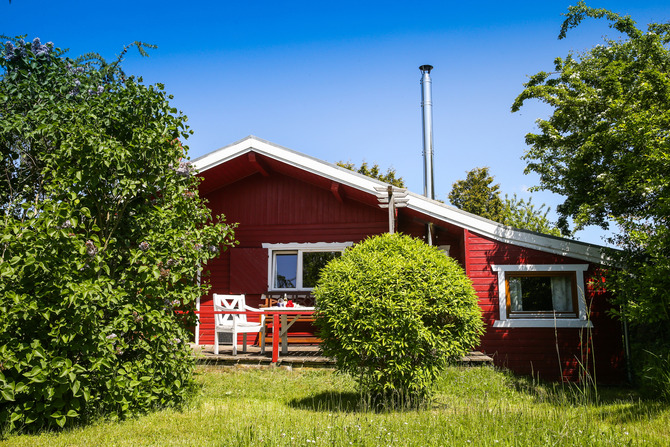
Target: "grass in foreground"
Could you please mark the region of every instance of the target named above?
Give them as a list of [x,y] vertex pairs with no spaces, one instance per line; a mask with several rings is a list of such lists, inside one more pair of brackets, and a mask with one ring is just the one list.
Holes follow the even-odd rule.
[[354,445],[441,446],[462,445],[485,446],[602,445],[670,445],[670,408],[657,402],[643,401],[621,389],[601,389],[596,403],[575,389],[539,385],[487,367],[475,368],[450,367],[438,382],[434,399],[427,407],[419,410],[371,411],[357,394],[354,381],[328,370],[232,369],[216,367],[200,367],[196,372],[203,393],[184,411],[163,411],[125,422],[104,422],[59,433],[46,433],[11,437],[0,446],[171,446],[325,445],[330,446]]

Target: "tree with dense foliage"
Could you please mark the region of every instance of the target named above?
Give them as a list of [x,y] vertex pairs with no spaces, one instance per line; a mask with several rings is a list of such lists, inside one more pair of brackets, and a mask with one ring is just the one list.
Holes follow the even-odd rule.
[[368,166],[367,162],[363,162],[360,167],[356,167],[356,165],[350,162],[339,161],[337,165],[355,172],[377,179],[400,188],[405,188],[403,177],[396,177],[396,171],[392,168],[387,169],[386,173],[382,173],[378,164],[375,164],[371,167]]
[[454,183],[450,192],[448,198],[452,205],[467,212],[492,220],[498,220],[503,208],[503,203],[500,195],[499,184],[493,184],[494,178],[489,172],[488,166],[481,168],[475,168],[467,172],[465,180],[460,180]]
[[485,218],[510,226],[556,236],[561,236],[560,232],[552,222],[547,217],[550,209],[543,204],[536,208],[531,199],[526,200],[520,199],[516,196],[500,198],[499,184],[493,184],[494,176],[489,173],[489,168],[475,168],[467,172],[465,180],[460,180],[454,183],[451,191],[448,196],[451,203],[458,208]]
[[483,328],[481,311],[471,282],[457,262],[437,249],[417,239],[398,234],[383,234],[368,239],[346,250],[342,256],[331,261],[321,272],[321,277],[314,291],[317,304],[316,322],[322,342],[321,347],[325,355],[335,358],[338,369],[355,377],[364,391],[375,397],[422,399],[430,390],[431,384],[449,360],[457,359],[478,344]]
[[[576,27],[586,18],[606,19],[611,27],[623,35],[621,39],[610,39],[586,52],[556,59],[553,73],[540,72],[530,78],[523,91],[515,100],[512,110],[517,112],[527,100],[536,99],[551,106],[554,112],[549,118],[538,120],[539,132],[526,135],[529,148],[524,157],[528,162],[527,171],[540,174],[539,189],[546,189],[565,196],[565,201],[557,209],[560,216],[559,223],[564,230],[572,217],[577,228],[592,224],[607,228],[609,220],[617,223],[621,233],[611,239],[623,249],[611,255],[621,269],[610,269],[609,284],[629,322],[647,334],[645,338],[663,346],[661,352],[670,353],[670,149],[670,23],[651,23],[645,31],[638,29],[632,19],[604,9],[593,9],[580,2],[569,9],[558,38],[565,38],[569,30]],[[665,388],[670,396],[670,378],[666,376]]]
[[527,200],[519,198],[514,194],[511,198],[506,194],[503,201],[503,207],[498,221],[502,224],[516,228],[529,230],[545,234],[556,236],[561,236],[561,232],[554,223],[549,220],[548,215],[551,209],[543,203],[538,208],[532,202],[532,197]]
[[[189,135],[185,117],[171,106],[162,85],[148,86],[121,71],[119,59],[110,64],[92,53],[73,61],[61,50],[36,38],[31,43],[16,38],[1,45],[0,71],[0,220],[0,430],[32,430],[70,425],[102,416],[120,418],[157,408],[178,405],[193,391],[193,356],[188,344],[188,327],[195,325],[194,302],[207,289],[200,277],[200,266],[233,242],[233,228],[212,215],[198,195],[199,180],[186,159],[186,148],[180,143]],[[136,44],[143,54],[146,44]]]

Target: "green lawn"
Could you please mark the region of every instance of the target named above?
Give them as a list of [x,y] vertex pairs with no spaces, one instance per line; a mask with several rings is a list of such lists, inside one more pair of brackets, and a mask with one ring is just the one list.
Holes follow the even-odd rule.
[[125,422],[105,422],[56,434],[44,433],[37,436],[16,436],[0,442],[0,446],[168,446],[173,445],[202,446],[288,445],[311,446],[370,445],[425,446],[429,445],[494,446],[670,445],[670,408],[660,403],[640,400],[627,390],[600,388],[596,404],[577,389],[537,385],[491,368],[449,368],[439,382],[434,400],[428,407],[418,410],[372,411],[357,396],[354,382],[329,370],[233,369],[214,367],[198,367],[197,378],[202,387],[200,396],[184,411],[163,411]]

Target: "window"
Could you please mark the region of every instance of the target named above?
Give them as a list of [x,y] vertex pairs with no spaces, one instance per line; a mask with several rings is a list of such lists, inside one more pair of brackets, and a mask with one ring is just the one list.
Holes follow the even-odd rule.
[[269,290],[310,290],[316,286],[322,268],[331,260],[339,256],[346,247],[351,246],[351,242],[345,243],[326,243],[314,244],[310,243],[300,244],[263,244],[263,248],[268,248],[270,252],[269,275],[268,280]]
[[584,297],[584,273],[589,265],[495,265],[491,268],[498,273],[499,305],[500,319],[494,322],[494,327],[588,327],[592,324],[586,318],[586,305]]
[[530,316],[552,316],[554,312],[560,317],[576,317],[577,306],[573,299],[577,297],[575,273],[533,272],[526,272],[522,273],[508,273],[505,277],[507,293],[507,317],[516,318]]

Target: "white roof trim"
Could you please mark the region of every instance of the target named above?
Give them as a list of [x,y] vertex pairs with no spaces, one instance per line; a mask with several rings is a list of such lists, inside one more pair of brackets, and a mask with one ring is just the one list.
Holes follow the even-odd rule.
[[[607,264],[604,247],[506,226],[410,192],[407,196],[408,200],[407,207],[435,219],[459,226],[497,241],[521,246],[558,255],[570,257],[598,264]],[[248,152],[255,152],[348,186],[376,195],[375,187],[388,184],[341,167],[252,136],[243,139],[193,160],[193,165],[198,171],[203,172]]]
[[193,160],[192,165],[200,172],[205,171],[248,152],[255,152],[283,162],[290,165],[360,190],[375,192],[374,187],[384,186],[388,184],[358,173],[318,159],[252,136],[248,137]]

